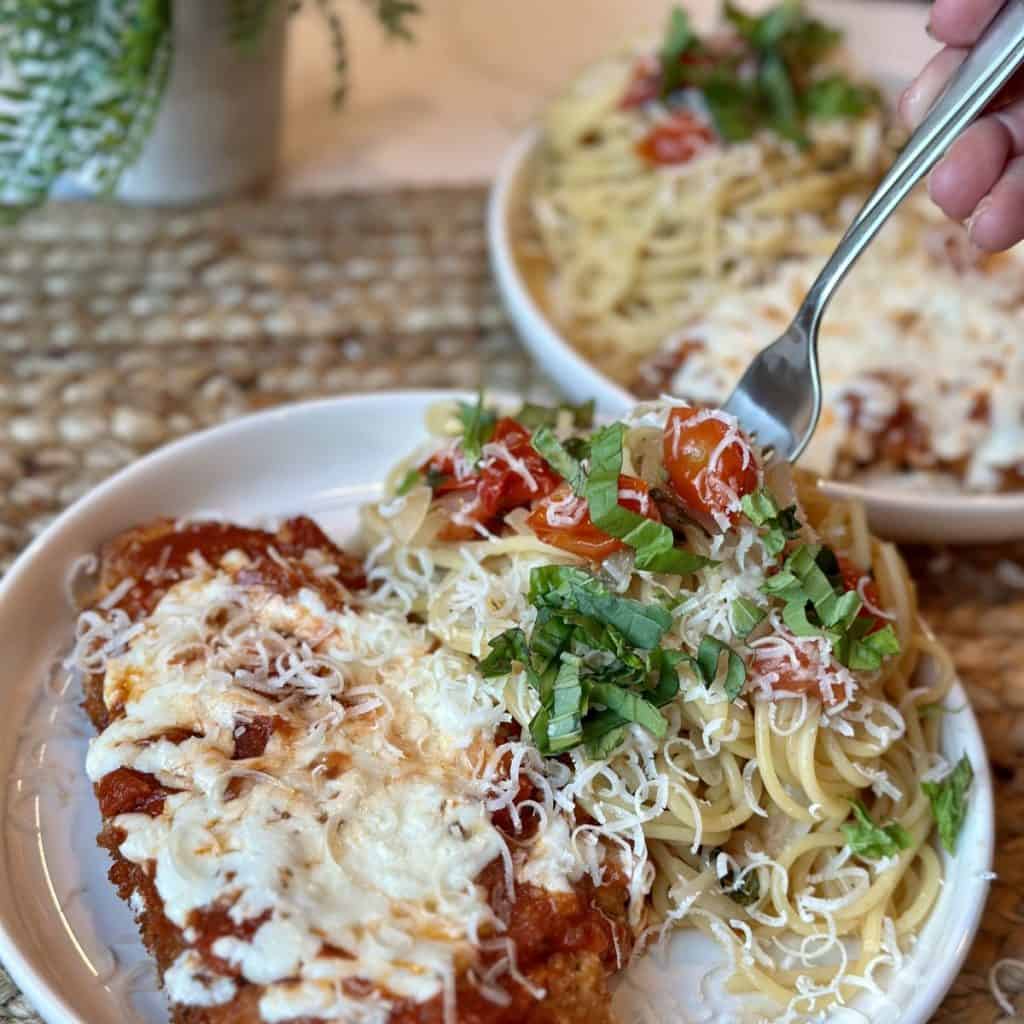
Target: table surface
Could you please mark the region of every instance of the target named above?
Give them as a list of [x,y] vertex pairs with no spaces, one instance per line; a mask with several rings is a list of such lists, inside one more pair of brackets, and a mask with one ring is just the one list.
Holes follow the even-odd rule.
[[[486,265],[482,188],[355,195],[227,207],[188,213],[55,206],[0,234],[0,574],[60,510],[112,472],[164,441],[255,409],[302,398],[382,388],[486,385],[550,396],[552,388],[529,365],[500,309]],[[910,549],[925,612],[952,652],[986,736],[996,781],[998,817],[996,879],[982,929],[963,972],[935,1019],[943,1024],[990,1024],[1001,1016],[988,988],[988,971],[1000,958],[1024,956],[1024,569],[1024,545],[955,551]],[[35,1020],[34,1013],[0,969],[0,1021]],[[1008,970],[1003,983],[1024,987],[1024,974]]]

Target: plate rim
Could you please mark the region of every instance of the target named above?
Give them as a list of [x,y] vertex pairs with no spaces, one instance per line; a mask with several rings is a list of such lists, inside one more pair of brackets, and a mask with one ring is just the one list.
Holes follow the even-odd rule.
[[[192,449],[227,443],[235,436],[286,419],[301,418],[313,412],[376,403],[398,403],[411,400],[423,403],[472,397],[471,392],[455,389],[405,389],[362,393],[289,403],[267,410],[258,411],[181,437],[160,447],[124,467],[76,500],[21,552],[0,584],[0,624],[4,619],[11,594],[21,587],[47,549],[108,497],[161,463],[186,458]],[[988,876],[964,879],[976,888],[974,899],[960,913],[957,923],[957,943],[939,971],[929,971],[929,983],[900,1011],[916,1024],[923,1024],[941,1002],[958,975],[979,928],[991,884]],[[976,715],[958,676],[947,699],[965,707],[967,718],[957,724],[957,736],[975,766],[975,796],[980,834],[973,839],[981,847],[984,869],[990,873],[994,855],[995,835],[994,794],[985,744]],[[86,1024],[60,991],[39,973],[17,944],[7,924],[6,915],[0,914],[0,959],[10,976],[48,1024]],[[942,853],[944,866],[948,866],[948,855]],[[11,724],[20,724],[19,716]]]
[[[488,253],[501,298],[522,342],[555,378],[556,383],[576,396],[591,390],[600,409],[617,416],[640,400],[609,377],[570,343],[533,297],[523,275],[511,241],[512,204],[518,197],[522,176],[540,140],[541,127],[536,118],[520,133],[503,157],[488,193],[486,216]],[[901,489],[827,478],[821,484],[833,497],[857,500],[896,513],[917,511],[951,516],[996,517],[1007,522],[1016,516],[1021,525],[998,531],[998,542],[1024,537],[1024,493],[955,493],[915,486]],[[982,537],[949,533],[944,540],[953,543],[991,542]],[[874,7],[905,9],[906,3],[881,0]],[[925,542],[941,539],[933,534],[920,536]],[[561,372],[550,369],[554,363],[564,364]],[[566,383],[571,373],[575,379],[571,384]],[[914,539],[910,534],[900,540]]]

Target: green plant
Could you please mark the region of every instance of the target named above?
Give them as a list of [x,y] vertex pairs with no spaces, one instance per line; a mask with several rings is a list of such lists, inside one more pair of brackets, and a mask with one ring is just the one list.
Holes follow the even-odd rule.
[[[9,220],[45,200],[58,178],[72,171],[102,193],[112,194],[125,169],[136,160],[151,130],[173,66],[173,0],[0,0],[0,215]],[[293,13],[309,2],[321,13],[332,49],[336,76],[334,102],[344,100],[348,68],[344,28],[336,0],[227,0],[227,32],[243,52],[254,50],[268,29],[274,8],[285,2]],[[398,39],[411,40],[409,22],[421,10],[417,0],[363,0],[374,12],[387,34]]]

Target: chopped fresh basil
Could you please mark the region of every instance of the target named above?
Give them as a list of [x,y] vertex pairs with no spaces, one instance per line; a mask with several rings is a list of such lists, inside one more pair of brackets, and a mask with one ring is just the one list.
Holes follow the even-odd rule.
[[701,86],[705,102],[717,132],[725,142],[737,142],[749,140],[756,132],[758,125],[756,98],[750,85],[741,80],[731,71],[708,74]]
[[484,677],[508,675],[518,663],[525,670],[527,682],[539,697],[540,708],[530,724],[530,732],[538,749],[547,756],[554,756],[583,743],[592,757],[607,757],[623,739],[625,726],[632,722],[661,737],[668,723],[658,708],[672,700],[679,691],[677,664],[686,656],[657,647],[672,618],[665,609],[611,594],[594,576],[572,566],[543,566],[531,571],[530,600],[538,612],[530,637],[516,627],[492,639],[489,653],[478,665]]
[[546,460],[553,470],[566,480],[575,494],[581,497],[585,495],[586,475],[579,461],[569,453],[549,427],[541,426],[534,432],[531,443],[533,448]]
[[876,671],[880,668],[885,657],[895,655],[900,652],[899,640],[892,625],[888,624],[882,629],[862,635],[863,631],[872,628],[876,623],[876,619],[862,618],[855,622],[837,644],[841,663],[854,670],[869,671]]
[[683,84],[683,70],[681,58],[696,42],[696,37],[692,29],[687,13],[683,8],[676,6],[671,10],[661,50],[659,55],[661,71],[661,97],[667,97]]
[[[694,32],[684,11],[678,8],[672,10],[659,54],[661,98],[671,105],[674,95],[687,88],[699,90],[718,134],[729,143],[748,139],[764,127],[801,146],[809,144],[805,125],[809,118],[856,117],[881,100],[876,90],[850,82],[841,72],[829,70],[822,74],[819,66],[840,41],[840,33],[807,14],[798,0],[785,0],[760,14],[750,14],[727,1],[722,16],[735,32],[736,44],[722,47],[713,40],[702,40]],[[693,54],[699,59],[685,60],[686,54]]]
[[884,826],[877,825],[862,802],[858,800],[851,800],[855,822],[844,823],[841,828],[848,846],[855,855],[874,860],[894,856],[911,845],[911,837],[902,826],[894,822]]
[[558,663],[562,653],[568,649],[573,638],[574,624],[563,617],[553,614],[551,610],[543,608],[539,610],[530,641],[531,664],[535,672],[542,675]]
[[559,753],[578,745],[583,738],[582,729],[585,696],[580,677],[580,658],[568,653],[562,653],[560,665],[553,682],[546,724],[549,753]]
[[528,656],[524,631],[519,628],[513,628],[491,639],[489,654],[479,662],[480,674],[486,678],[504,675],[510,673],[514,660],[527,665]]
[[757,527],[768,524],[778,516],[779,508],[774,498],[766,488],[761,488],[753,492],[743,495],[741,499],[741,507],[744,513]]
[[739,637],[744,638],[750,634],[766,616],[767,612],[752,601],[745,598],[736,598],[731,605],[731,618],[733,630]]
[[746,679],[746,668],[742,658],[725,643],[708,634],[704,636],[698,648],[697,656],[691,663],[696,669],[706,688],[710,688],[717,678],[719,666],[722,655],[727,655],[727,662],[724,680],[724,689],[727,699],[733,701],[742,692]]
[[621,422],[600,429],[591,440],[591,465],[585,488],[591,519],[595,526],[634,549],[636,554],[636,567],[641,570],[686,575],[713,563],[705,557],[675,547],[675,538],[671,530],[663,524],[646,518],[620,505],[618,501],[618,482],[622,467],[622,447],[626,428]]
[[756,870],[750,870],[744,876],[741,871],[729,872],[718,881],[722,892],[734,902],[743,907],[750,906],[758,902],[761,895],[760,881]]
[[829,548],[815,545],[801,545],[788,556],[779,572],[767,578],[762,588],[763,592],[784,602],[782,619],[796,637],[827,636],[832,643],[833,653],[840,664],[857,671],[874,671],[880,668],[885,658],[899,653],[900,647],[897,635],[891,624],[880,628],[878,620],[863,613],[863,602],[856,590],[844,590],[838,558]]
[[590,719],[583,727],[584,741],[588,755],[595,760],[603,759],[609,756],[621,743],[625,737],[625,726],[618,721],[618,716],[613,715],[614,721],[609,718],[599,721],[602,716],[596,716]]
[[590,451],[591,451],[589,438],[574,437],[570,437],[563,442],[563,446],[568,453],[579,462],[590,458]]
[[637,723],[659,738],[664,736],[667,729],[667,721],[658,708],[635,691],[628,690],[614,684],[597,682],[590,686],[590,697],[596,703],[601,704],[627,721]]
[[433,490],[448,478],[448,474],[442,472],[433,466],[429,466],[424,470],[412,468],[405,474],[396,489],[396,495],[403,496],[417,486],[424,485],[429,487]]
[[462,448],[465,459],[472,465],[476,465],[482,457],[482,447],[492,438],[497,420],[496,412],[485,408],[483,395],[481,391],[475,404],[459,403],[459,418],[462,425]]
[[762,57],[758,74],[761,95],[769,126],[779,135],[805,148],[809,141],[803,129],[796,92],[789,70],[779,53],[767,53]]
[[974,775],[972,765],[965,753],[951,772],[943,779],[937,782],[922,782],[922,789],[929,800],[943,846],[952,854],[955,850],[958,837],[967,813],[967,795],[972,783]]
[[630,645],[647,650],[655,648],[671,624],[671,615],[659,605],[646,605],[638,601],[613,595],[591,574],[571,566],[552,565],[533,568],[531,575],[529,601],[539,608],[544,607],[578,612],[618,629]]
[[762,488],[742,497],[741,506],[746,515],[755,525],[764,529],[762,540],[767,551],[774,556],[780,554],[784,548],[787,540],[792,539],[799,533],[801,527],[796,515],[796,506],[791,506],[780,510],[774,498],[766,488]]
[[817,80],[810,85],[802,99],[803,108],[808,116],[824,119],[834,119],[859,116],[879,101],[877,92],[868,87],[857,85],[850,81],[842,74],[834,73]]
[[417,486],[426,481],[423,473],[419,469],[413,468],[408,471],[402,478],[397,487],[395,493],[399,496],[404,496]]
[[556,428],[558,423],[561,412],[568,412],[571,416],[572,425],[577,428],[590,428],[593,424],[595,403],[592,399],[581,404],[563,403],[556,406],[548,406],[525,402],[514,418],[527,430],[534,431],[541,427]]

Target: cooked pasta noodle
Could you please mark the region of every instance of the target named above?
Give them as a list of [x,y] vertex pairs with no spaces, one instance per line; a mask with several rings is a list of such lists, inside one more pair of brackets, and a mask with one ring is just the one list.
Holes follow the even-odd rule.
[[579,347],[615,378],[628,385],[636,378],[637,358],[650,355],[685,324],[694,321],[717,296],[771,277],[780,260],[828,254],[844,226],[839,210],[843,198],[867,194],[892,152],[883,115],[875,111],[854,122],[825,122],[813,126],[813,144],[804,150],[765,132],[744,143],[713,145],[688,162],[671,166],[653,165],[637,152],[637,141],[672,112],[660,105],[624,110],[621,105],[637,55],[626,52],[591,69],[548,107],[526,190],[526,209],[517,221],[522,262],[537,269],[536,294]]
[[[527,729],[541,705],[522,668],[509,671],[505,707],[524,732],[510,747],[529,769],[539,805],[577,815],[576,842],[584,832],[600,836],[630,880],[631,917],[643,948],[679,928],[699,928],[724,945],[733,966],[731,989],[759,993],[778,1005],[778,1020],[798,1021],[885,984],[882,969],[898,965],[940,895],[943,868],[932,841],[934,818],[921,783],[941,769],[939,707],[953,684],[952,661],[918,618],[914,586],[896,549],[870,536],[862,509],[827,500],[811,479],[776,466],[758,476],[781,506],[793,500],[799,521],[787,545],[821,544],[855,567],[852,587],[879,625],[891,624],[900,648],[875,670],[845,668],[826,640],[794,636],[764,596],[764,586],[780,568],[764,532],[744,514],[734,515],[726,531],[685,526],[687,548],[714,561],[685,576],[637,570],[628,549],[606,557],[597,576],[616,595],[673,610],[663,647],[691,653],[708,634],[740,653],[747,666],[747,686],[730,701],[718,676],[712,684],[682,670],[680,690],[662,709],[667,725],[661,738],[633,724],[616,747],[599,757],[576,745],[554,760],[538,758]],[[594,568],[586,559],[538,540],[522,510],[510,512],[477,540],[443,540],[453,510],[422,484],[395,498],[393,484],[439,450],[458,451],[451,406],[433,410],[429,422],[440,434],[391,476],[390,497],[365,511],[365,537],[377,600],[420,616],[440,642],[480,659],[499,635],[516,626],[529,633],[539,614],[530,600],[531,570],[551,564]],[[657,489],[666,474],[657,450],[674,407],[656,403],[637,409],[626,421],[622,471]],[[901,837],[887,856],[857,853],[847,832],[854,799],[879,827],[884,823]],[[745,637],[736,629],[731,609],[740,597],[765,605],[766,617]],[[710,417],[725,433],[717,455],[745,443],[719,413]],[[813,658],[813,684],[788,688],[787,680]],[[455,459],[455,475],[473,473]]]

